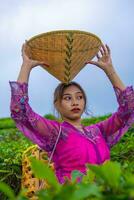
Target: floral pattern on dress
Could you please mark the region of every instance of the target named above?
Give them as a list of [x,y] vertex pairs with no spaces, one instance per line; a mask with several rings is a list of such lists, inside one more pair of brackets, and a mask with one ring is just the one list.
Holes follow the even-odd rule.
[[134,93],[133,86],[127,86],[125,90],[121,91],[118,87],[114,87],[115,92],[116,94],[117,100],[119,104],[118,113],[119,117],[121,118],[124,123],[124,127],[126,125],[130,126],[133,122],[134,124]]
[[45,150],[50,153],[51,153],[52,150],[54,146],[58,135],[59,129],[59,123],[52,120],[46,119],[33,111],[28,102],[29,101],[28,92],[28,84],[26,83],[12,82],[10,82],[11,90],[11,103],[10,107],[11,111],[11,116],[14,120],[16,123],[17,128],[27,137],[34,143],[38,144],[39,147]]
[[133,86],[127,86],[124,90],[118,89],[120,88],[113,86],[116,95],[117,101],[119,105],[117,112],[113,113],[110,117],[105,120],[100,122],[95,125],[99,127],[99,128],[107,143],[109,147],[111,147],[117,143],[121,138],[128,130],[134,123],[134,93]]
[[100,134],[97,128],[94,128],[90,127],[90,129],[89,129],[85,127],[84,126],[85,134],[84,134],[91,142],[95,143],[93,144],[99,143],[100,138]]

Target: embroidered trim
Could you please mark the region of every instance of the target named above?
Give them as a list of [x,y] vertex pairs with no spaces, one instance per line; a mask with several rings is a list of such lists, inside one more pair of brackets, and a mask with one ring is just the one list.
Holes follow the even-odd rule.
[[127,86],[125,90],[121,91],[119,88],[115,87],[114,88],[116,94],[117,100],[119,104],[118,113],[119,117],[123,120],[124,124],[124,126],[126,125],[130,125],[133,121],[134,123],[134,117],[130,116],[133,115],[134,115],[134,93],[133,86]]
[[99,131],[95,128],[90,127],[89,131],[86,127],[84,127],[85,133],[84,135],[91,141],[95,144],[99,142],[100,138],[100,136]]

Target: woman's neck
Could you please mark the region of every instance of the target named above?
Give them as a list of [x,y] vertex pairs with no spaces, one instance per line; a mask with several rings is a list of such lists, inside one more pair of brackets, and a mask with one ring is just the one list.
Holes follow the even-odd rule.
[[81,126],[81,118],[75,120],[71,120],[67,118],[64,118],[63,120],[70,123],[71,124],[76,127],[80,128]]

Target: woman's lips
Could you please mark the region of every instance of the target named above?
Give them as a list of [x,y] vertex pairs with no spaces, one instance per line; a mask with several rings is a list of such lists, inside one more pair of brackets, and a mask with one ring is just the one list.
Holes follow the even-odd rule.
[[73,109],[70,111],[75,112],[77,112],[75,113],[80,112],[80,109]]

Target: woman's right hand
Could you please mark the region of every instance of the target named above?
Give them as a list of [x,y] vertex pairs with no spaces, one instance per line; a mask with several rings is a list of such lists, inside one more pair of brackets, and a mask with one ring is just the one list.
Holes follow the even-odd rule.
[[42,65],[48,66],[46,67],[50,66],[45,63],[40,61],[30,59],[26,54],[26,44],[27,46],[26,42],[25,42],[22,47],[22,57],[23,61],[19,74],[17,81],[21,83],[26,82],[24,83],[28,83],[29,79],[29,74],[30,76],[31,69],[39,65],[42,67],[44,66]]
[[27,40],[22,46],[22,51],[21,49],[22,55],[23,62],[22,65],[30,69],[30,70],[35,67],[39,65],[42,66],[42,65],[46,65],[47,67],[46,63],[45,63],[41,61],[33,60],[29,58],[26,54],[26,50]]

